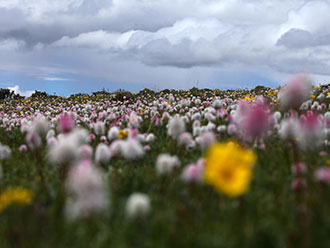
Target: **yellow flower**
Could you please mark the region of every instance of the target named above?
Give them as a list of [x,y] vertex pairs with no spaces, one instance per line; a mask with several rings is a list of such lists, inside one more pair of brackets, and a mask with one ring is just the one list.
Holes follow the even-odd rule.
[[33,193],[29,190],[28,189],[16,188],[12,188],[14,189],[9,189],[3,192],[0,196],[0,212],[1,212],[10,205],[12,204],[25,205],[31,202],[33,197]]
[[222,192],[232,197],[236,197],[243,194],[248,190],[252,176],[253,171],[253,166],[256,160],[256,155],[252,150],[246,149],[234,142],[225,142],[221,143],[218,143],[210,147],[206,154],[206,165],[204,175],[206,182],[213,185],[217,191]]
[[244,99],[246,101],[250,101],[250,96],[248,95],[246,95]]
[[119,132],[119,138],[122,139],[128,136],[129,134],[129,130],[125,130],[125,131],[120,129]]
[[274,90],[271,91],[266,95],[270,97],[276,95],[276,91]]

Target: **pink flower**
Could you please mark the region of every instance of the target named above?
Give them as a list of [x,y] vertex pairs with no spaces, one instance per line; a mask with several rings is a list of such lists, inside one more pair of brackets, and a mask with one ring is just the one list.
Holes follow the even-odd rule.
[[330,167],[322,167],[318,169],[315,172],[314,176],[316,180],[324,183],[330,184]]
[[246,101],[241,101],[239,105],[238,110],[235,117],[235,121],[237,124],[240,135],[244,138],[247,139],[263,138],[266,134],[270,127],[271,121],[269,111],[264,105],[255,103],[249,105]]
[[145,151],[149,151],[150,150],[150,146],[149,145],[145,145],[144,148]]
[[183,145],[187,148],[191,145],[193,145],[194,142],[190,133],[189,132],[186,132],[182,133],[179,137],[179,143]]
[[196,164],[190,164],[186,166],[183,170],[181,177],[185,182],[194,183],[201,182],[203,178],[204,166],[200,163]]
[[299,145],[304,149],[313,148],[321,144],[324,137],[323,126],[321,115],[315,112],[311,111],[310,111],[306,113],[308,114],[303,115],[300,117],[301,137],[301,142],[299,142]]
[[29,132],[26,137],[26,141],[30,149],[34,149],[40,147],[42,143],[40,136],[37,133],[33,132]]
[[66,133],[72,131],[72,130],[74,127],[74,121],[70,116],[66,114],[62,114],[58,120],[58,128],[60,132]]
[[307,76],[303,75],[295,75],[295,76],[291,78],[291,79],[285,88],[280,91],[279,95],[279,99],[282,106],[285,109],[293,108],[296,109],[300,107],[302,103],[308,99],[311,91],[311,84],[310,80]]
[[89,142],[93,141],[95,139],[95,135],[92,133],[90,134],[89,134],[88,138]]
[[237,132],[237,128],[235,124],[229,124],[227,130],[228,134],[231,135],[235,134]]
[[306,187],[306,180],[303,178],[295,178],[292,183],[291,186],[293,190],[297,191],[301,189]]
[[138,129],[134,128],[131,128],[129,132],[129,137],[131,138],[135,138],[139,133]]
[[215,136],[213,132],[212,132],[207,131],[203,133],[203,134],[196,138],[196,142],[201,146],[202,150],[205,150],[210,146],[216,141]]
[[27,150],[27,146],[24,144],[23,144],[19,147],[19,151],[22,152],[26,151]]
[[78,153],[79,155],[78,154],[79,159],[84,160],[89,160],[91,159],[93,154],[93,150],[91,146],[85,144],[85,145],[80,146],[79,149]]
[[297,175],[301,175],[306,173],[307,171],[307,169],[304,163],[300,162],[296,162],[298,163],[293,164],[291,168],[292,173],[297,176]]
[[77,165],[71,167],[69,171],[66,183],[66,191],[68,195],[66,201],[65,210],[66,216],[70,219],[84,218],[90,216],[94,214],[99,214],[106,213],[110,202],[109,195],[104,178],[103,172],[92,164],[90,161],[86,160],[81,162]]

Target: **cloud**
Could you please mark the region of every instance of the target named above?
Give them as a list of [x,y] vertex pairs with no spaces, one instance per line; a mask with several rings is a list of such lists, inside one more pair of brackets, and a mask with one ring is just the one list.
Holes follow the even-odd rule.
[[61,0],[57,1],[39,0],[31,1],[13,0],[0,2],[0,22],[4,24],[0,28],[0,70],[16,71],[48,81],[70,81],[66,79],[47,75],[79,74],[97,79],[105,79],[110,82],[131,83],[143,82],[151,84],[158,83],[167,86],[167,81],[171,80],[173,86],[177,86],[179,81],[190,84],[200,78],[207,82],[215,81],[216,71],[236,73],[248,69],[255,74],[264,75],[264,70],[273,76],[303,71],[312,74],[329,75],[330,57],[330,2],[326,0],[315,1],[299,0],[275,1],[253,0],[179,0],[175,1],[163,0],[152,0],[148,1],[134,0]]
[[36,91],[32,90],[34,91],[31,90],[23,91],[20,90],[20,86],[16,85],[12,87],[8,87],[8,90],[9,88],[12,92],[13,90],[15,94],[18,94],[22,96],[29,97]]
[[64,78],[58,77],[43,77],[42,79],[46,81],[73,81],[73,79]]

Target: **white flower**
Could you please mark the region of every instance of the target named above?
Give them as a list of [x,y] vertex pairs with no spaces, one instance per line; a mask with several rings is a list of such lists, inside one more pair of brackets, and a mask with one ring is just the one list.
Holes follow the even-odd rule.
[[109,148],[111,156],[117,156],[121,155],[122,151],[122,145],[124,141],[120,140],[115,140],[115,141],[111,143],[110,148]]
[[300,124],[298,120],[294,118],[288,118],[281,121],[279,132],[280,137],[285,140],[291,139],[295,139],[301,136],[301,129]]
[[110,151],[108,146],[104,144],[100,143],[96,148],[95,155],[95,160],[97,163],[101,163],[103,164],[107,163],[110,159]]
[[218,99],[217,99],[213,101],[212,106],[216,109],[218,109],[222,107],[222,102]]
[[179,115],[175,115],[174,117],[169,120],[168,129],[168,135],[175,139],[179,138],[179,137],[185,130],[185,123]]
[[105,130],[105,126],[104,122],[99,121],[95,123],[94,122],[93,127],[94,131],[96,135],[100,135],[99,136],[104,134]]
[[119,131],[118,127],[114,126],[112,127],[111,127],[108,133],[108,138],[110,141],[115,140],[119,138]]
[[191,117],[192,120],[201,120],[201,114],[199,113],[194,113]]
[[56,138],[55,137],[51,137],[47,139],[47,144],[48,146],[52,146],[56,144],[58,142]]
[[67,165],[72,163],[76,161],[78,157],[79,151],[79,144],[78,144],[76,139],[75,139],[70,136],[64,136],[58,140],[58,142],[51,146],[49,148],[48,152],[48,156],[51,162],[55,164],[62,165]]
[[11,156],[11,150],[8,146],[4,145],[3,146],[0,142],[0,160],[9,159]]
[[28,132],[25,139],[30,149],[34,149],[40,147],[42,145],[42,141],[38,133],[33,132],[29,132],[29,134]]
[[210,112],[207,112],[205,115],[205,119],[209,121],[213,121],[217,118]]
[[138,159],[144,155],[144,150],[142,146],[136,139],[130,138],[127,140],[122,142],[121,147],[122,150],[121,151],[124,158],[130,160]]
[[179,143],[183,145],[187,148],[189,148],[194,142],[190,133],[189,132],[185,132],[181,134],[179,138]]
[[93,148],[89,145],[85,144],[79,147],[78,156],[79,160],[90,160],[92,158],[93,152]]
[[232,135],[236,133],[237,132],[237,128],[235,124],[229,124],[227,128],[227,131],[229,135]]
[[193,126],[193,136],[197,136],[201,134],[201,127],[199,126]]
[[220,125],[217,127],[217,131],[220,133],[222,133],[226,132],[227,128],[227,126],[225,125]]
[[212,132],[207,131],[203,133],[203,134],[196,138],[196,142],[201,146],[202,150],[204,150],[206,149],[216,141],[215,136]]
[[71,138],[75,139],[77,143],[81,145],[81,144],[85,144],[88,143],[89,138],[88,140],[89,135],[88,131],[85,129],[79,128],[77,128],[73,130],[69,135]]
[[142,120],[142,118],[141,117],[136,115],[137,114],[131,114],[129,119],[128,126],[130,128],[138,128],[140,123]]
[[[143,134],[138,133],[135,137],[140,143],[142,143],[146,142],[146,136]],[[134,135],[129,135],[132,137],[134,137]],[[132,131],[131,133],[133,133]]]
[[208,124],[206,126],[206,130],[209,131],[213,131],[215,129],[216,125],[214,123],[210,122],[208,122]]
[[160,154],[157,159],[156,164],[156,170],[158,175],[166,175],[171,173],[174,169],[179,167],[180,163],[180,162],[176,156],[172,156],[168,154]]
[[50,128],[49,124],[45,117],[41,116],[36,117],[32,123],[32,125],[30,131],[33,132],[34,132],[42,136],[46,135],[48,131]]
[[279,122],[282,116],[282,114],[278,111],[277,110],[274,114],[274,118],[277,124]]
[[151,134],[148,134],[146,138],[146,142],[150,143],[154,141],[156,138],[154,134],[150,133]]
[[114,113],[110,113],[109,117],[108,115],[108,120],[113,121],[117,118],[116,114]]
[[149,214],[150,210],[151,210],[151,206],[149,197],[145,194],[139,193],[133,193],[128,199],[126,203],[126,214],[128,218],[132,219],[142,217],[144,217]]
[[87,217],[93,214],[100,214],[106,212],[108,208],[109,204],[109,196],[106,185],[103,178],[103,174],[101,170],[97,168],[88,161],[82,161],[81,163],[72,167],[69,172],[66,184],[66,189],[68,196],[65,207],[66,215],[69,220],[74,220],[74,219]]
[[47,132],[46,139],[47,140],[50,138],[55,136],[55,131],[52,129],[51,129]]
[[196,99],[195,102],[196,105],[200,105],[201,104],[201,100],[200,99]]

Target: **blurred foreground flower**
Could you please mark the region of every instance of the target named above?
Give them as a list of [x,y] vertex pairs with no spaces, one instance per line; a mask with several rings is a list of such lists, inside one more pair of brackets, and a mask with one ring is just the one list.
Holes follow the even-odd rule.
[[279,94],[279,98],[282,108],[287,109],[291,108],[296,109],[300,107],[302,103],[308,99],[310,95],[310,93],[312,89],[312,84],[310,78],[305,75],[299,74],[301,75],[297,75],[293,76],[287,85],[287,86],[282,89]]
[[31,202],[33,197],[33,193],[29,190],[27,189],[17,188],[12,188],[14,189],[9,189],[4,191],[0,196],[0,212],[1,212],[10,205],[12,204],[25,205]]
[[234,142],[226,142],[222,143],[218,143],[214,145],[209,148],[206,154],[206,165],[204,175],[206,182],[213,185],[219,192],[223,192],[231,197],[236,197],[243,194],[248,190],[252,175],[253,166],[256,161],[256,157],[255,153],[251,150],[243,148],[238,144]]
[[109,204],[109,193],[107,189],[103,174],[101,170],[95,166],[89,161],[83,161],[76,165],[70,169],[66,184],[68,196],[66,203],[66,214],[69,220],[73,220],[78,218],[82,218],[87,217],[93,214],[100,214],[106,212],[108,208]]
[[263,138],[267,133],[271,126],[271,115],[269,109],[265,105],[261,103],[257,103],[249,104],[244,101],[240,101],[237,112],[235,117],[235,121],[237,125],[240,136],[245,140],[249,140],[252,141],[258,138]]
[[316,180],[321,182],[323,183],[330,184],[330,168],[329,166],[326,166],[322,167],[316,170],[314,176]]
[[318,114],[317,112],[309,111],[305,114],[300,116],[301,136],[301,142],[299,142],[299,146],[303,149],[306,150],[310,150],[321,145],[325,137],[324,134],[323,130],[322,115]]

